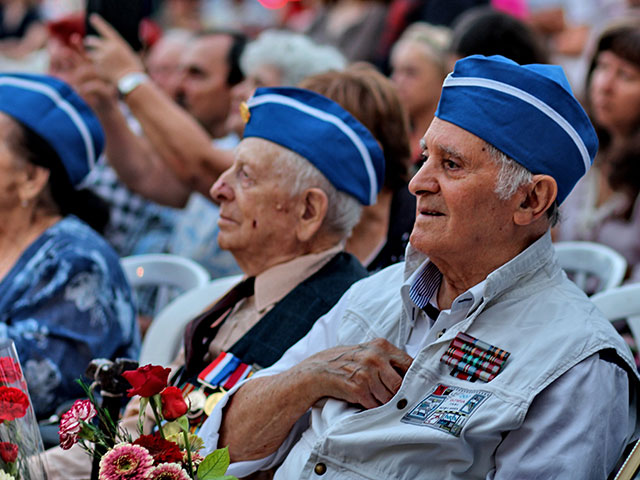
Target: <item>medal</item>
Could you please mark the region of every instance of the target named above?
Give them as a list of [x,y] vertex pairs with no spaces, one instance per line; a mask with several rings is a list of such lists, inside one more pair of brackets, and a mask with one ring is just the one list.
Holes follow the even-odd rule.
[[189,406],[189,409],[187,413],[187,418],[191,420],[197,418],[201,416],[204,410],[205,404],[207,399],[205,394],[201,390],[197,389],[190,392],[186,397],[186,401]]
[[213,393],[207,397],[204,407],[204,411],[205,415],[209,416],[213,410],[215,406],[223,397],[226,393],[225,391],[221,391]]

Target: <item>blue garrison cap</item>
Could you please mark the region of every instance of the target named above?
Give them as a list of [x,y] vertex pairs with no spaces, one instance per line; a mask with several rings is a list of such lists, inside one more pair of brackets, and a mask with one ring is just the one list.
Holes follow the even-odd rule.
[[436,117],[454,124],[483,139],[535,174],[548,174],[556,180],[558,187],[557,202],[561,203],[591,166],[598,147],[597,136],[587,115],[573,94],[561,66],[534,64],[521,66],[505,57],[473,55],[459,60],[444,82]]
[[245,127],[244,138],[257,137],[268,140],[297,153],[313,164],[339,190],[351,195],[364,205],[370,205],[376,202],[377,195],[384,182],[384,156],[380,146],[370,132],[348,112],[335,102],[323,96],[308,90],[290,87],[258,88],[255,93],[248,101],[248,122]]
[[99,121],[90,108],[67,84],[55,78],[46,75],[18,74],[0,74],[0,111],[10,116],[23,125],[31,129],[47,142],[59,156],[72,184],[77,187],[94,165],[104,146],[104,135]]

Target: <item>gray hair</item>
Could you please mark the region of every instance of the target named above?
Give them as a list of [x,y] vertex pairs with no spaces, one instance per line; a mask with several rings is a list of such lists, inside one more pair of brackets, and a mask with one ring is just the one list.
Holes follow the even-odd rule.
[[438,26],[423,22],[415,22],[406,28],[400,37],[392,47],[391,53],[392,57],[401,43],[408,42],[414,43],[422,46],[424,53],[428,58],[442,69],[443,77],[446,73],[446,67],[447,51],[450,41],[452,32],[450,28],[443,26]]
[[[500,167],[494,190],[500,200],[509,200],[521,186],[529,184],[533,181],[533,175],[529,170],[514,160],[492,145],[485,142],[491,159]],[[555,199],[552,205],[547,212],[547,216],[551,227],[555,226],[559,220],[559,207]]]
[[247,45],[240,59],[240,65],[245,76],[249,75],[262,65],[270,65],[276,67],[280,72],[282,77],[281,86],[294,86],[308,76],[326,72],[330,70],[343,70],[347,62],[343,55],[334,47],[316,44],[308,37],[301,34],[280,30],[265,30],[256,39]]
[[323,228],[326,232],[337,235],[342,239],[348,238],[352,230],[358,222],[363,208],[356,198],[347,193],[337,190],[321,172],[312,164],[299,154],[285,148],[285,151],[278,156],[277,168],[287,189],[292,197],[303,193],[308,188],[318,188],[325,192],[328,198],[328,207],[326,216],[323,223]]

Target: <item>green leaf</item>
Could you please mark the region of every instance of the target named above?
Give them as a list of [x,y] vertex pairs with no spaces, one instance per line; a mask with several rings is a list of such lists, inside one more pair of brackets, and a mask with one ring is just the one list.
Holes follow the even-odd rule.
[[198,468],[197,473],[199,480],[217,480],[224,477],[230,463],[230,458],[227,446],[221,449],[218,449],[207,455]]
[[189,431],[189,421],[185,415],[184,415],[175,420],[175,422],[180,426],[183,431],[188,433]]

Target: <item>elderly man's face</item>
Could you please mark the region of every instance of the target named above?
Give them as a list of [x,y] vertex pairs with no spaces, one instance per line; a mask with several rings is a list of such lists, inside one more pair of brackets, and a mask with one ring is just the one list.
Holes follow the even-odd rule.
[[417,198],[416,222],[410,238],[411,245],[433,258],[438,258],[447,261],[460,261],[472,255],[481,255],[502,239],[513,216],[512,202],[500,200],[494,192],[499,166],[491,159],[485,143],[478,137],[448,122],[435,118],[424,137],[426,161],[410,183],[409,189]]
[[265,140],[257,138],[249,138],[243,140],[236,149],[234,165],[222,174],[211,190],[211,196],[220,203],[219,233],[218,240],[220,247],[231,251],[236,257],[251,258],[258,262],[266,258],[275,258],[294,250],[296,245],[295,229],[297,222],[297,198],[291,198],[287,186],[288,173],[281,168],[278,157],[285,149]]

